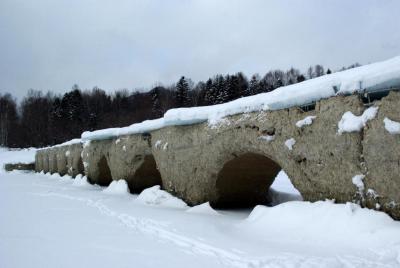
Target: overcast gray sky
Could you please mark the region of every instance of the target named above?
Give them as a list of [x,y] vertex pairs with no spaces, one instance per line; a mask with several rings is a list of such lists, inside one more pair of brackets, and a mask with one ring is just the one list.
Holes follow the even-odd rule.
[[31,88],[61,92],[67,91],[76,83],[83,89],[98,86],[109,91],[120,89],[148,88],[158,82],[168,85],[184,75],[196,81],[205,79],[217,73],[230,73],[241,71],[248,75],[258,72],[262,74],[271,69],[297,67],[304,71],[309,65],[318,63],[333,69],[356,62],[364,64],[400,55],[400,0],[310,0],[306,1],[230,0],[27,0],[0,0],[0,93],[9,92],[20,98]]

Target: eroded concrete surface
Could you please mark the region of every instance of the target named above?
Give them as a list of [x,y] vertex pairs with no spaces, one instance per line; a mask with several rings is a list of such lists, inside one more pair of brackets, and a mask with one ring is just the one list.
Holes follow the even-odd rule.
[[[345,112],[350,111],[356,115],[361,115],[366,107],[357,95],[344,97],[340,96],[317,102],[315,110],[305,112],[298,108],[275,111],[254,112],[227,117],[214,126],[204,123],[187,126],[168,127],[148,133],[123,136],[114,139],[89,142],[40,150],[36,157],[36,171],[67,173],[73,176],[83,172],[92,183],[107,185],[113,180],[126,179],[132,192],[138,192],[152,185],[161,184],[164,189],[193,205],[208,201],[215,206],[235,206],[256,204],[264,202],[267,190],[279,169],[284,169],[305,200],[311,201],[333,199],[337,202],[357,202],[374,209],[385,211],[395,218],[400,220],[400,135],[389,134],[384,127],[383,119],[387,117],[400,123],[400,93],[392,92],[388,96],[372,104],[379,108],[377,117],[367,123],[366,127],[360,132],[338,134],[338,123]],[[355,175],[365,175],[364,187],[362,191],[353,184],[352,179]],[[295,123],[311,115],[316,117],[312,124],[298,128]],[[292,149],[284,144],[289,140],[293,143]]]

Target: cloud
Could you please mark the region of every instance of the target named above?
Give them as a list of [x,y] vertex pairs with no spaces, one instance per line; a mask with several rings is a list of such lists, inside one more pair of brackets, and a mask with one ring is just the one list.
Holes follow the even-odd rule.
[[151,0],[147,1],[131,0],[110,1],[106,0],[40,0],[34,1],[2,0],[0,4],[0,92],[9,91],[21,98],[29,88],[64,92],[77,82],[83,89],[97,86],[111,90],[122,88],[130,89],[148,87],[157,82],[172,83],[182,75],[190,77],[194,80],[204,80],[217,73],[244,71],[247,75],[257,72],[262,74],[273,68],[288,68],[295,66],[305,70],[308,65],[320,63],[332,69],[356,62],[366,63],[386,59],[399,54],[400,34],[398,30],[400,3],[394,0],[383,1],[361,0],[353,1],[313,0],[309,1],[219,0]]

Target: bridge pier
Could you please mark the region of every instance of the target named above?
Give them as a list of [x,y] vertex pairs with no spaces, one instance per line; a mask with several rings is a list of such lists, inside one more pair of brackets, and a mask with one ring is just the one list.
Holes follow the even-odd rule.
[[84,168],[82,158],[82,144],[79,143],[77,144],[68,145],[65,154],[67,161],[67,171],[69,176],[75,177],[79,174],[84,174]]
[[57,148],[55,151],[56,158],[57,164],[57,174],[58,172],[60,176],[62,176],[66,175],[68,171],[67,162],[66,152],[61,148]]

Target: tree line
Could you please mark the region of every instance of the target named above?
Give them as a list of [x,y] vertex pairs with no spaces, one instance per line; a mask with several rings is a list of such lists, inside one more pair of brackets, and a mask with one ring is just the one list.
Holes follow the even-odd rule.
[[[331,73],[329,69],[325,71],[323,66],[317,65],[309,67],[306,74],[302,74],[298,69],[292,68],[286,71],[278,70],[269,71],[262,77],[256,74],[248,78],[242,73],[222,75],[218,74],[205,81],[201,81],[195,84],[189,79],[183,76],[175,84],[168,86],[158,85],[146,92],[119,90],[109,94],[104,90],[96,87],[90,90],[81,90],[78,85],[74,85],[70,91],[62,95],[58,95],[50,92],[45,93],[31,89],[18,106],[11,93],[0,94],[0,146],[19,148],[24,147],[40,147],[58,144],[74,138],[79,138],[82,132],[113,127],[121,127],[146,120],[162,117],[167,110],[173,108],[211,105],[224,103],[243,97],[271,91],[279,87],[293,84]],[[361,66],[358,64],[354,64],[341,70]]]

